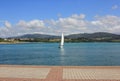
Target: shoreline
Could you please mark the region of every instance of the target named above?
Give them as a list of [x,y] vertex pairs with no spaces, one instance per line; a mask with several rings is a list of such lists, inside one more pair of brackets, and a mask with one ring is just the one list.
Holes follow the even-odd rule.
[[[0,44],[17,44],[30,43],[60,43],[58,42],[0,42]],[[64,42],[67,43],[120,43],[120,42]]]
[[86,66],[81,65],[83,66],[75,66],[71,65],[73,66],[67,65],[63,65],[65,66],[59,65],[20,65],[14,64],[16,65],[12,64],[14,65],[10,64],[0,64],[0,67],[2,67],[6,66],[4,67],[8,66],[8,67],[12,66],[13,68],[13,66],[20,67],[18,66],[29,67],[119,67],[120,69],[120,66],[119,65],[115,66],[88,66],[90,65]]
[[29,42],[0,42],[0,44],[20,44],[27,43],[31,43]]

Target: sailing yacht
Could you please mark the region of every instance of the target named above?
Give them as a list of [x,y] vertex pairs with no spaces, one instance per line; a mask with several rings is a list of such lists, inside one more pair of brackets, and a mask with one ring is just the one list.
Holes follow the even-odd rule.
[[61,40],[59,48],[63,48],[64,42],[64,34],[62,32],[61,39]]

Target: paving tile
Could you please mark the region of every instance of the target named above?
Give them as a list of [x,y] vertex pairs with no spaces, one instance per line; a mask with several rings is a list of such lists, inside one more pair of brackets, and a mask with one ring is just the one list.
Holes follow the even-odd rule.
[[26,68],[21,68],[7,67],[0,67],[0,77],[5,78],[32,78],[41,79],[45,79],[47,76],[50,70],[50,68],[28,68],[30,67]]
[[120,69],[73,69],[75,68],[71,69],[73,68],[68,69],[70,68],[67,68],[63,69],[63,79],[94,79],[98,80],[101,79],[105,79],[103,80],[107,79],[110,80],[108,79],[113,80],[120,80]]
[[62,81],[62,68],[60,67],[52,67],[51,70],[48,75],[46,79],[46,81]]

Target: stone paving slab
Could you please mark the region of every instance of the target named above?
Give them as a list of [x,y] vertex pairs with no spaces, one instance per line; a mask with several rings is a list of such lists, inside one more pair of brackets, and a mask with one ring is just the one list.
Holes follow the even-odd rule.
[[50,68],[22,68],[8,67],[0,67],[0,77],[5,78],[32,78],[41,79],[45,79],[47,76],[50,70]]

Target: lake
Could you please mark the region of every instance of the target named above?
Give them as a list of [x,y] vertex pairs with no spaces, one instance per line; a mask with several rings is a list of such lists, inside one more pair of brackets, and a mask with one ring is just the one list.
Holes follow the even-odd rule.
[[57,65],[61,66],[65,65],[63,66],[119,66],[120,64],[120,43],[65,43],[64,48],[58,48],[59,44],[60,43],[25,43],[23,44],[0,44],[0,64],[4,64],[21,65],[52,65],[57,66]]

